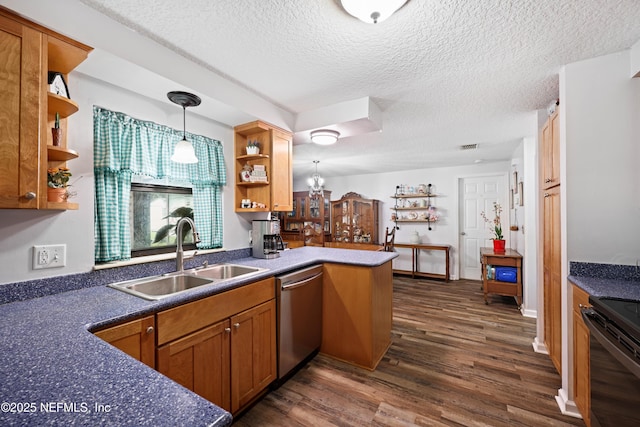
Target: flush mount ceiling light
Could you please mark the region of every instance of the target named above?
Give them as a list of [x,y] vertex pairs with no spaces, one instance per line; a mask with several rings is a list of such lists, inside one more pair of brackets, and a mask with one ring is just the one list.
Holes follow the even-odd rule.
[[319,162],[317,159],[312,162],[315,164],[315,173],[308,179],[309,191],[309,197],[311,198],[320,197],[324,197],[324,192],[323,194],[324,186],[323,188],[324,183],[324,179],[320,176],[317,170],[317,166]]
[[342,5],[346,12],[364,22],[375,24],[383,21],[389,17],[407,2],[407,0],[340,0]]
[[190,93],[179,91],[172,91],[167,94],[167,96],[172,102],[182,106],[183,108],[183,139],[176,144],[171,160],[178,163],[192,164],[198,162],[193,146],[186,138],[186,107],[199,106],[202,100],[197,96]]
[[321,129],[319,130],[315,130],[310,133],[311,141],[314,143],[321,145],[329,145],[334,144],[338,139],[341,134],[337,131],[326,129]]

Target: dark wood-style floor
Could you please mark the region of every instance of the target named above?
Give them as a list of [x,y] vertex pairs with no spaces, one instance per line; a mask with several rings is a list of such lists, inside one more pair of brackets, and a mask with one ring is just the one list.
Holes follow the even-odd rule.
[[491,296],[490,305],[484,305],[480,281],[461,280],[448,283],[395,276],[392,345],[376,370],[371,372],[319,355],[277,390],[271,392],[252,408],[236,420],[234,426],[510,426],[584,426],[582,420],[561,415],[554,397],[561,386],[561,380],[548,356],[534,353],[532,343],[535,333],[535,319],[521,317],[512,298]]

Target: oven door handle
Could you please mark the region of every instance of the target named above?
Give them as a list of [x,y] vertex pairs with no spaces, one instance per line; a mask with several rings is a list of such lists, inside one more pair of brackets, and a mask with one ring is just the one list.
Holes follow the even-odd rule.
[[[619,329],[610,322],[607,321],[607,326],[611,331],[607,337],[603,331],[604,327],[598,325],[591,319],[599,315],[591,308],[584,308],[582,311],[582,317],[591,334],[591,339],[596,339],[604,348],[608,352],[619,362],[624,365],[627,369],[637,377],[640,378],[640,364],[626,353],[633,351],[626,347],[630,345],[632,349],[638,347],[627,340]],[[620,340],[624,340],[628,343],[624,346],[618,342]],[[619,339],[614,336],[614,333],[618,335]],[[626,351],[622,350],[624,347]],[[635,351],[637,355],[638,350]]]

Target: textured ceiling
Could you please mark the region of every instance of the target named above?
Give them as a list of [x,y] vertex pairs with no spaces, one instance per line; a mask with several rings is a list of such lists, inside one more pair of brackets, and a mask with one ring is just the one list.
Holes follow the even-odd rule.
[[[80,0],[87,5],[255,93],[274,104],[294,114],[369,95],[383,114],[383,131],[345,138],[329,148],[299,143],[294,146],[294,175],[303,177],[311,173],[314,159],[320,159],[319,171],[326,176],[468,164],[479,158],[485,161],[507,160],[523,136],[532,136],[532,112],[545,107],[558,96],[558,71],[562,65],[626,49],[640,39],[640,1],[586,0],[411,0],[388,20],[376,25],[364,24],[345,13],[336,0],[216,0],[192,0],[184,3],[173,0]],[[479,143],[478,151],[461,152],[460,144]]]

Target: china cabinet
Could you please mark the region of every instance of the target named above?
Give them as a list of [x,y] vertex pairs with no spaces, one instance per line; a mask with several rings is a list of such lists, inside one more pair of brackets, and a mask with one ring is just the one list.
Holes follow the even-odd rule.
[[394,210],[391,216],[391,221],[395,223],[396,228],[399,228],[397,223],[424,223],[428,225],[428,229],[432,230],[431,224],[438,220],[438,213],[432,201],[437,195],[432,192],[432,184],[425,185],[421,184],[417,186],[397,185],[395,194],[391,196],[395,201],[394,206],[390,209]]
[[[3,76],[0,86],[3,95],[0,100],[0,120],[3,124],[0,134],[3,142],[0,158],[5,178],[0,183],[0,208],[53,209],[77,209],[78,205],[73,203],[52,203],[47,201],[47,169],[66,166],[66,161],[77,158],[77,153],[67,147],[66,136],[68,132],[67,117],[78,111],[78,105],[71,99],[48,91],[48,72],[57,72],[67,80],[69,73],[85,60],[92,48],[61,35],[0,8],[0,72]],[[52,133],[57,112],[59,116],[59,126],[62,131],[60,145],[54,147]]]
[[234,127],[235,189],[235,212],[244,212],[292,211],[292,133],[261,121],[255,121]]
[[[284,240],[289,241],[302,241],[306,243],[316,244],[331,240],[330,201],[331,192],[324,190],[324,196],[310,197],[308,191],[294,192],[292,210],[281,217],[281,233]],[[322,242],[317,241],[316,236],[324,234]]]
[[379,201],[377,200],[364,198],[359,194],[350,191],[339,200],[331,202],[331,219],[333,226],[333,230],[332,241],[338,243],[347,243],[378,244],[379,212]]

